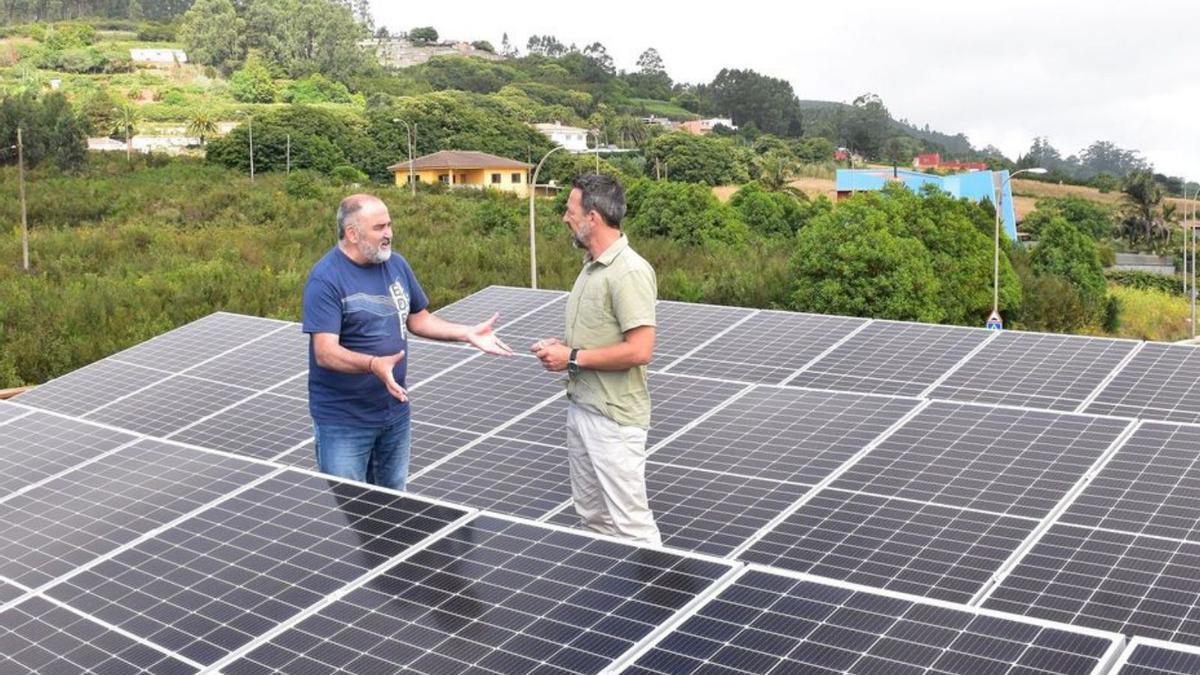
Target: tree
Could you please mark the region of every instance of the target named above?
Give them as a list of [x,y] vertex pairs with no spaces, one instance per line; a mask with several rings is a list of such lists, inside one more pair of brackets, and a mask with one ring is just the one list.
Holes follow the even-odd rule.
[[886,137],[890,130],[892,121],[890,114],[880,98],[876,94],[867,93],[855,98],[844,136],[845,144],[852,149],[868,157],[880,157]]
[[95,90],[84,99],[80,109],[80,115],[87,133],[94,135],[108,135],[115,126],[115,114],[117,102],[106,87],[102,87]]
[[372,63],[368,52],[358,43],[370,33],[345,4],[328,0],[247,0],[245,7],[247,48],[259,51],[268,64],[276,64],[291,77],[298,78],[317,72],[342,82]]
[[137,129],[137,125],[140,120],[140,114],[137,108],[131,103],[123,102],[116,107],[114,119],[116,125],[112,135],[123,136],[127,146],[127,161],[132,161],[132,138]]
[[746,240],[748,232],[744,224],[738,221],[730,207],[720,202],[709,188],[697,184],[642,180],[632,184],[627,191],[627,212],[625,221],[628,231],[637,235],[667,237],[686,245],[704,245],[716,242],[736,245]]
[[706,92],[715,113],[729,114],[736,125],[752,124],[760,130],[780,136],[800,137],[802,130],[799,103],[790,83],[785,80],[765,76],[751,70],[722,69],[707,88]]
[[1071,328],[1099,323],[1105,309],[1106,283],[1095,242],[1085,234],[1061,217],[1053,217],[1042,229],[1037,245],[1030,255],[1031,268],[1036,276],[1058,278],[1070,284],[1079,301],[1081,311]]
[[[59,92],[53,92],[40,97],[25,93],[0,98],[0,147],[9,147],[16,144],[17,127],[22,129],[23,157],[27,167],[31,168],[50,158],[61,171],[73,171],[82,168],[86,163],[87,154],[86,135],[82,123],[63,94]],[[0,153],[0,162],[11,165],[17,162],[16,152]]]
[[186,130],[188,134],[198,136],[202,147],[205,145],[206,138],[215,134],[217,130],[216,122],[211,113],[206,110],[196,110],[192,114],[188,121]]
[[601,70],[610,75],[615,74],[615,68],[613,60],[602,43],[598,42],[594,42],[583,49],[582,54],[593,61]]
[[667,73],[661,57],[655,48],[651,47],[644,51],[637,60],[637,71],[623,75],[631,87],[631,93],[638,97],[665,100],[671,96],[672,81]]
[[270,72],[262,60],[253,51],[240,69],[233,73],[230,79],[230,91],[234,99],[240,102],[255,103],[270,103],[275,100],[276,92],[276,87]]
[[408,37],[410,41],[417,45],[423,45],[437,43],[439,38],[438,31],[431,26],[415,27],[408,31]]
[[1155,179],[1153,173],[1147,170],[1134,172],[1127,177],[1122,187],[1124,195],[1120,225],[1121,235],[1135,245],[1140,244],[1153,245],[1168,238],[1170,233],[1162,208],[1165,194],[1162,187]]
[[730,141],[710,136],[697,136],[681,132],[662,134],[650,143],[647,154],[648,161],[659,166],[671,180],[717,185],[745,182],[749,177],[747,167],[739,162],[737,149]]
[[1053,218],[1062,218],[1082,232],[1096,240],[1104,239],[1113,235],[1116,222],[1114,210],[1107,205],[1079,197],[1039,199],[1034,211],[1027,215],[1022,222],[1022,230],[1035,236],[1039,235],[1042,228]]
[[184,44],[191,61],[204,65],[210,65],[228,73],[245,55],[244,37],[245,23],[238,15],[231,0],[197,0],[185,14],[178,32],[179,40]]
[[532,55],[539,55],[554,58],[560,57],[567,53],[567,48],[558,39],[551,35],[540,36],[536,35],[532,35],[527,42],[527,51]]
[[895,136],[887,140],[883,147],[883,156],[893,165],[893,176],[897,175],[898,165],[903,164],[907,166],[920,150],[919,143],[907,136]]
[[513,47],[506,32],[502,36],[500,51],[500,55],[506,58],[516,58],[518,55],[517,49]]
[[471,43],[472,47],[476,49],[494,54],[496,51],[493,45],[489,42],[485,40],[479,40]]
[[741,187],[728,202],[739,217],[751,230],[763,235],[772,236],[779,235],[792,236],[812,218],[831,209],[828,200],[822,199],[813,204],[802,192],[786,192],[770,191],[758,182],[750,182]]
[[795,159],[788,152],[781,150],[769,150],[755,160],[759,174],[758,181],[765,190],[772,192],[785,192],[792,190],[794,194],[799,191],[789,185],[794,178],[796,167]]

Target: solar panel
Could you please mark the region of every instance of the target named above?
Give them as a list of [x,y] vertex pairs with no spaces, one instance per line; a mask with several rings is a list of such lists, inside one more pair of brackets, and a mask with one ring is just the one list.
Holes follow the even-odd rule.
[[394,672],[441,674],[452,672],[529,673],[594,673],[603,669],[715,583],[729,568],[725,565],[483,515],[428,546],[222,670],[229,675],[270,672],[353,673]]
[[668,372],[756,383],[779,383],[867,322],[863,319],[770,311],[761,311],[667,368]]
[[890,321],[874,321],[851,338],[815,362],[787,383],[793,385],[834,390],[896,395],[917,396],[993,334],[983,329],[905,323]]
[[270,392],[277,395],[293,397],[308,402],[308,377],[307,372],[298,375],[271,388]]
[[[651,400],[651,423],[646,447],[652,447],[714,408],[723,404],[743,389],[745,385],[652,372],[647,375]],[[496,434],[504,437],[564,447],[566,442],[566,413],[568,402],[563,397],[518,420]]]
[[1055,523],[990,593],[983,605],[994,609],[1107,630],[1200,645],[1200,577],[1200,544]]
[[564,335],[565,323],[565,310],[567,297],[565,294],[519,319],[505,323],[500,320],[497,331],[501,337],[515,352],[526,353],[534,342],[542,339],[555,337],[562,339]]
[[918,405],[916,400],[759,386],[721,408],[711,416],[655,450],[653,457],[656,462],[762,478],[813,485],[821,481]]
[[1138,637],[1131,641],[1113,670],[1114,675],[1193,675],[1200,672],[1200,649],[1168,642]]
[[473,348],[468,348],[452,344],[423,341],[410,341],[406,356],[407,362],[406,385],[411,388],[437,375],[450,368],[475,359],[489,358]]
[[546,372],[536,358],[523,356],[505,357],[484,356],[443,374],[411,393],[413,417],[478,433],[486,433],[522,414],[529,412],[531,408],[563,392],[564,374]]
[[544,290],[499,286],[490,286],[434,312],[441,318],[458,323],[473,324],[484,321],[496,313],[500,315],[498,321],[502,326],[509,322],[514,322],[526,314],[563,296],[563,291]]
[[172,373],[108,360],[101,360],[52,380],[17,396],[13,400],[21,404],[75,416],[82,415],[115,399],[130,394],[169,377]]
[[48,588],[47,595],[206,666],[259,636],[460,517],[465,512],[359,486],[287,470],[249,488],[100,563]]
[[1075,500],[1059,522],[1118,530],[1134,534],[1145,534],[1200,542],[1200,428],[1163,423],[1143,423],[1118,450]]
[[29,414],[29,409],[17,405],[4,400],[0,400],[0,426],[12,420]]
[[1005,404],[1068,411],[1074,411],[1133,350],[1138,343],[1131,341],[1048,334],[1002,331],[930,393],[930,397],[972,402]]
[[656,337],[655,354],[656,364],[665,366],[672,359],[685,355],[730,327],[737,322],[750,316],[757,311],[748,308],[664,301],[656,303]]
[[235,454],[269,460],[312,437],[312,424],[307,402],[294,398],[265,393],[246,400],[170,435],[171,439]]
[[558,508],[571,494],[566,450],[555,446],[491,437],[412,477],[406,488],[415,494],[507,514],[536,519]]
[[1126,416],[1147,419],[1194,423],[1200,422],[1200,352],[1193,347],[1158,343],[1147,343],[1116,375],[1101,391],[1087,408],[1090,413]]
[[265,389],[308,370],[308,335],[302,332],[298,324],[291,324],[277,331],[197,366],[188,371],[188,375],[260,390]]
[[964,607],[836,586],[807,578],[796,578],[750,569],[640,657],[625,673],[632,675],[686,675],[692,673],[858,673],[901,675],[931,673],[972,675],[1006,673],[1099,673],[1121,647],[1117,636],[1031,622]]
[[122,399],[116,400],[87,414],[84,419],[108,424],[152,436],[166,436],[253,395],[254,390],[178,375]]
[[[479,438],[478,434],[471,433],[416,421],[411,421],[412,444],[410,458],[410,475],[416,473]],[[311,441],[281,456],[274,458],[277,462],[287,465],[317,471],[315,448]]]
[[126,447],[95,462],[59,476],[0,503],[0,574],[35,589],[121,546],[270,472],[270,467],[148,439]]
[[936,401],[910,419],[832,483],[832,487],[1005,514],[1042,519],[1060,502],[1130,424],[1126,420],[1019,409],[1000,408]]
[[[646,465],[646,479],[649,502],[665,546],[717,556],[725,556],[752,538],[773,519],[784,512],[808,490],[806,486],[662,464],[651,461]],[[576,526],[580,523],[573,506],[569,504],[547,521],[566,526]]]
[[0,578],[0,607],[22,596],[26,592],[15,585]]
[[968,604],[1040,523],[1036,520],[836,490],[823,490],[778,524],[738,557],[743,560],[906,593]]
[[196,673],[200,669],[39,597],[32,597],[0,614],[0,659],[0,671],[11,674],[22,673],[116,673],[170,675]]
[[109,358],[120,362],[151,367],[174,372],[194,366],[206,360],[243,345],[249,341],[286,328],[287,322],[222,312],[217,312],[158,336],[116,354]]
[[134,436],[74,420],[39,412],[7,422],[0,431],[0,499],[9,493],[34,483],[135,440]]

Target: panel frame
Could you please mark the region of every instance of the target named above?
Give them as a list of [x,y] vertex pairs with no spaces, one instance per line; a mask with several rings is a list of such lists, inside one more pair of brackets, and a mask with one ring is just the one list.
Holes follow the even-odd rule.
[[1129,661],[1138,647],[1165,649],[1200,656],[1200,646],[1179,643],[1141,636],[1134,636],[1127,644],[1125,649],[1109,671],[1111,675],[1121,675],[1122,670],[1129,665]]

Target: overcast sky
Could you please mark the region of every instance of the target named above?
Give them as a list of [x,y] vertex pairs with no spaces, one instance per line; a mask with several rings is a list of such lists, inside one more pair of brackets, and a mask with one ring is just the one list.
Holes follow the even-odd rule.
[[722,67],[750,69],[789,81],[799,98],[849,102],[864,91],[878,93],[893,116],[948,133],[964,132],[977,149],[992,143],[1012,158],[1028,149],[1034,136],[1046,136],[1065,158],[1097,140],[1109,140],[1126,149],[1137,149],[1162,173],[1200,180],[1200,3],[1169,0],[1133,2],[1058,0],[992,2],[967,0],[910,2],[862,0],[856,3],[758,2],[694,3],[609,1],[592,3],[502,2],[403,3],[374,0],[375,23],[398,31],[431,24],[444,40],[488,40],[498,48],[504,31],[523,54],[530,34],[552,34],[565,44],[603,42],[619,69],[632,70],[639,54],[651,45],[660,52],[669,74],[677,81],[709,83]]

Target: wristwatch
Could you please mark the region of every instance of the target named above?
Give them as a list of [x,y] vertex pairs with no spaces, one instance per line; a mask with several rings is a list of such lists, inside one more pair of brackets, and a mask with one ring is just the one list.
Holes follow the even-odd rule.
[[572,375],[578,374],[580,369],[577,363],[577,356],[580,349],[575,348],[570,351],[567,367],[568,373]]

